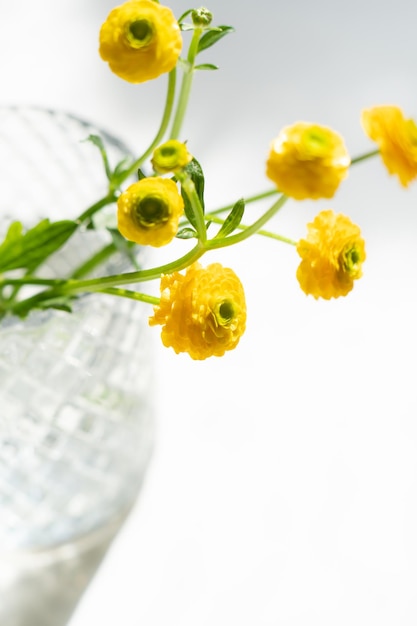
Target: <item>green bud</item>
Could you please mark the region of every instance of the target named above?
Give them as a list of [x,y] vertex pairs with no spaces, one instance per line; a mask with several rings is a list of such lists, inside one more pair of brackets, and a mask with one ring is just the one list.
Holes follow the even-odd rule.
[[192,156],[188,151],[186,145],[176,140],[169,140],[154,150],[153,156],[151,160],[154,170],[159,173],[163,173],[176,172],[181,170],[191,161]]
[[213,16],[211,12],[205,7],[201,7],[198,9],[194,9],[191,13],[192,20],[194,25],[198,27],[202,27],[209,26],[212,20]]

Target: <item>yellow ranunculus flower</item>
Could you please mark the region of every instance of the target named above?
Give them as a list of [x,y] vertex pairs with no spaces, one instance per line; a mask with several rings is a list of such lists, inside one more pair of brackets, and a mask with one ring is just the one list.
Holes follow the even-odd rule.
[[175,183],[171,180],[158,177],[142,179],[128,187],[120,196],[118,200],[118,228],[122,235],[129,240],[142,245],[148,245],[159,247],[167,244],[173,239],[177,232],[179,220],[184,210],[184,203]]
[[151,161],[155,171],[162,174],[164,173],[175,172],[184,168],[192,159],[192,155],[188,152],[186,144],[174,139],[167,141],[155,149]]
[[182,46],[182,38],[178,23],[170,9],[152,0],[130,0],[112,10],[101,27],[99,39],[100,43],[99,52],[102,59],[109,63],[110,69],[121,78],[132,83],[138,83],[154,79],[164,73],[171,71],[176,65]]
[[405,119],[402,110],[395,106],[378,106],[362,111],[361,122],[364,130],[371,140],[375,141],[379,146],[381,157],[389,173],[398,176],[402,186],[407,187],[412,180],[417,177],[417,124],[411,119]]
[[266,166],[266,174],[277,186],[282,193],[297,200],[327,198],[332,198],[342,180],[347,176],[350,163],[350,158],[342,138],[339,134],[329,128],[305,122],[298,122],[291,126],[284,127],[276,139],[272,142]]
[[355,280],[362,276],[362,264],[366,258],[365,245],[358,226],[351,222],[349,218],[341,214],[336,214],[329,209],[318,214],[312,223],[307,224],[308,231],[307,238],[299,241],[297,245],[297,251],[302,260],[297,271],[297,278],[303,291],[317,298],[329,299],[344,296],[351,291]]
[[244,291],[241,282],[233,271],[217,263],[211,264],[204,268],[197,262],[186,269],[185,275],[178,272],[161,276],[161,298],[159,306],[154,308],[154,316],[149,319],[150,325],[162,325],[161,339],[164,345],[173,348],[176,353],[187,352],[193,359],[202,360],[212,356],[222,356],[225,352],[236,347],[245,329],[246,321],[246,307]]

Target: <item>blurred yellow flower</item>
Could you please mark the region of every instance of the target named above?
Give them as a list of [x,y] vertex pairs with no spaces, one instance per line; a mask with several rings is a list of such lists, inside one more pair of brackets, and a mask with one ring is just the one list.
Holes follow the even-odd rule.
[[192,159],[192,155],[188,152],[186,144],[174,139],[167,141],[154,150],[153,156],[151,160],[154,170],[159,173],[165,173],[174,172],[183,169]]
[[184,210],[184,203],[175,183],[171,180],[158,177],[152,177],[143,179],[129,186],[120,196],[118,200],[118,228],[122,235],[129,240],[142,245],[148,245],[159,247],[167,244],[176,236],[179,220]]
[[297,251],[302,260],[297,271],[297,278],[303,291],[317,298],[329,299],[344,296],[351,291],[355,280],[362,276],[362,264],[366,258],[365,249],[365,243],[361,235],[359,227],[351,222],[349,218],[341,214],[336,214],[329,209],[318,214],[312,223],[307,224],[308,233],[307,238],[299,241],[297,245]]
[[139,83],[153,79],[164,73],[171,71],[176,65],[182,46],[182,39],[178,23],[170,9],[152,0],[130,0],[112,10],[101,27],[99,39],[100,44],[99,51],[101,58],[109,64],[111,70],[122,79],[132,83]]
[[211,264],[204,268],[197,262],[186,269],[185,275],[178,272],[161,277],[161,298],[159,306],[154,308],[154,316],[149,319],[150,325],[162,325],[161,339],[164,345],[173,348],[176,353],[187,352],[194,360],[202,360],[212,356],[221,356],[227,351],[236,347],[245,329],[246,321],[246,307],[244,291],[240,281],[234,272],[218,263]]
[[375,141],[379,146],[381,157],[389,173],[398,176],[402,186],[407,187],[412,180],[417,177],[417,125],[412,119],[405,119],[402,110],[395,106],[377,106],[361,112],[361,122],[364,130],[371,140]]
[[272,143],[266,165],[266,174],[277,186],[282,193],[297,200],[327,198],[332,198],[342,180],[347,176],[350,163],[350,158],[341,136],[329,128],[305,122],[298,122],[291,126],[284,127]]

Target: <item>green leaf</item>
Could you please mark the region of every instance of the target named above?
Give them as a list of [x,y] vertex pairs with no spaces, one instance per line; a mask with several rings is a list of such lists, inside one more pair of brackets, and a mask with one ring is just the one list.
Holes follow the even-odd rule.
[[198,70],[218,70],[219,68],[219,67],[213,64],[202,64],[195,66],[195,69]]
[[229,33],[234,32],[234,28],[230,26],[222,25],[211,29],[204,33],[199,42],[198,47],[197,54],[208,48],[212,46]]
[[23,228],[21,222],[15,222],[11,224],[4,240],[0,247],[0,272],[23,268],[32,271],[46,259],[51,254],[60,248],[69,238],[77,228],[77,223],[69,220],[65,220],[52,223],[48,219],[44,219],[31,229],[23,233]]
[[217,234],[215,238],[225,237],[234,231],[239,225],[243,216],[245,208],[245,203],[243,199],[239,199],[235,204],[231,211],[225,220],[221,228]]
[[[194,184],[202,208],[204,213],[204,186],[205,184],[203,171],[201,166],[197,160],[194,157],[184,168],[191,178]],[[197,225],[195,221],[194,213],[192,209],[191,204],[186,193],[181,188],[181,192],[184,202],[184,211],[187,218],[192,226],[197,229]]]
[[98,135],[90,134],[85,141],[89,141],[95,145],[99,149],[103,162],[107,178],[111,181],[112,174],[106,150],[103,141]]
[[186,239],[197,238],[198,236],[197,232],[193,229],[188,227],[184,227],[177,232],[176,237],[177,238],[182,239]]

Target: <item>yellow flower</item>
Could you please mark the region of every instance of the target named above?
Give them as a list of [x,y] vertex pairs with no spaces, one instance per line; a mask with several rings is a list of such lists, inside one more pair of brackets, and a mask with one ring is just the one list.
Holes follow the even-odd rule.
[[282,193],[297,200],[327,198],[332,198],[342,180],[347,176],[350,163],[350,158],[341,136],[329,128],[305,122],[298,122],[291,126],[284,127],[276,139],[272,142],[266,166],[266,174],[277,186]]
[[132,83],[139,83],[153,79],[164,73],[171,71],[176,65],[182,46],[182,39],[179,26],[171,10],[152,0],[130,0],[112,10],[101,27],[99,39],[100,43],[99,52],[102,59],[109,63],[110,69],[121,78]]
[[417,125],[412,119],[405,119],[401,109],[395,106],[378,106],[362,111],[361,122],[364,130],[371,140],[375,141],[379,146],[381,157],[389,173],[398,176],[402,186],[406,187],[417,175]]
[[241,282],[233,271],[217,263],[211,264],[204,269],[199,263],[195,263],[187,269],[185,275],[178,272],[168,275],[163,275],[161,279],[161,298],[159,306],[154,308],[154,316],[149,319],[150,325],[162,325],[161,339],[164,345],[173,348],[176,353],[187,352],[193,359],[202,360],[212,356],[222,356],[225,352],[236,347],[245,329],[246,321],[246,308],[244,291]]
[[151,162],[155,171],[162,174],[163,173],[175,172],[184,168],[192,159],[192,155],[189,153],[185,144],[174,139],[167,141],[159,147],[155,149]]
[[297,245],[297,251],[302,260],[297,270],[297,278],[303,291],[307,294],[313,295],[316,299],[320,297],[326,299],[344,296],[352,290],[354,281],[362,276],[362,264],[366,258],[365,249],[365,242],[361,236],[359,227],[351,222],[349,218],[341,214],[336,214],[330,210],[320,212],[313,221],[307,225],[308,231],[307,238],[299,241]]
[[145,178],[129,186],[120,196],[118,200],[118,228],[122,235],[128,239],[142,245],[148,245],[159,247],[167,244],[173,239],[177,232],[179,219],[184,209],[184,203],[175,183],[171,180],[158,177]]

